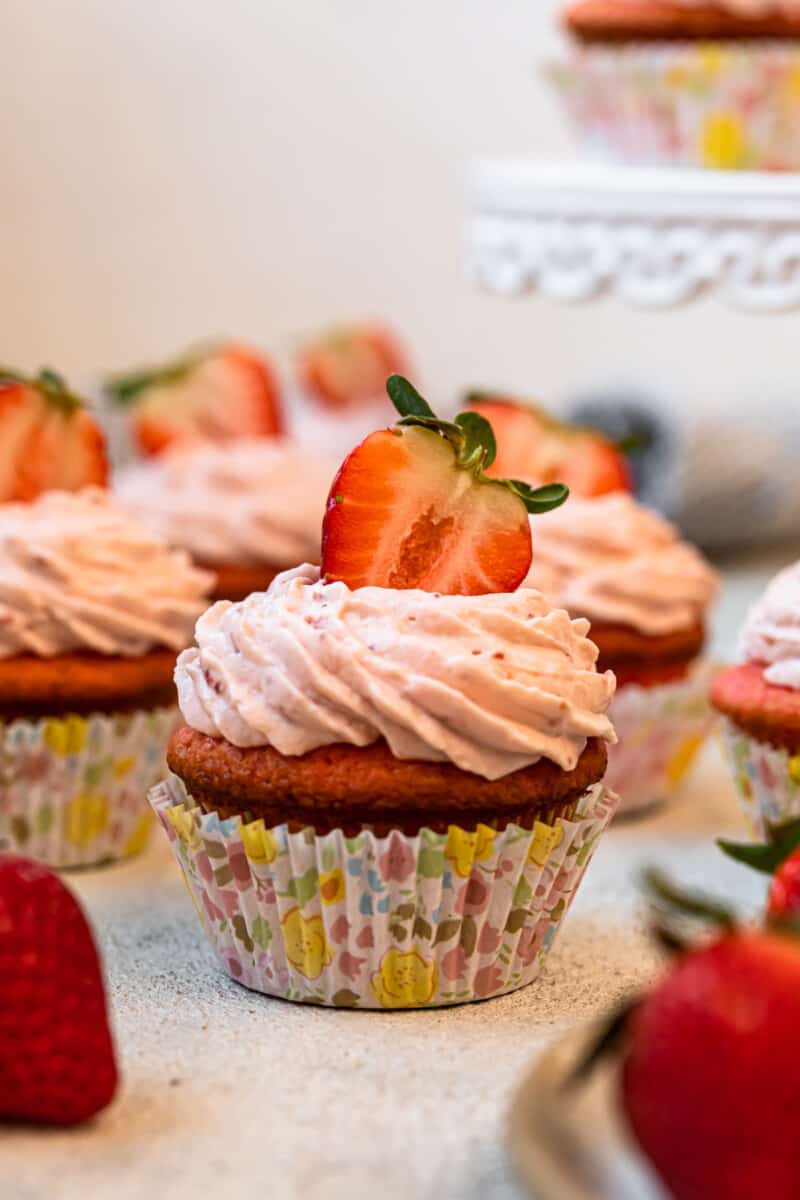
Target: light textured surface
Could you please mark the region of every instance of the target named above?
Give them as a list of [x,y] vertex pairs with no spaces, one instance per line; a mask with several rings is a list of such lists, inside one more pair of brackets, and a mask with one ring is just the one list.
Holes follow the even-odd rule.
[[[712,744],[673,807],[610,831],[598,853],[540,981],[513,996],[452,1010],[386,1014],[297,1007],[250,993],[228,979],[216,965],[162,835],[139,862],[69,877],[91,914],[104,952],[124,1079],[119,1100],[91,1127],[72,1133],[10,1130],[0,1131],[0,1194],[4,1200],[79,1200],[91,1198],[182,1200],[243,1196],[332,1200],[403,1197],[516,1200],[522,1196],[510,1169],[503,1141],[505,1114],[515,1083],[542,1046],[571,1025],[600,1012],[646,980],[658,962],[646,938],[636,879],[644,862],[666,865],[685,881],[738,896],[745,908],[757,903],[765,888],[760,878],[725,860],[712,843],[716,834],[741,828],[731,786]],[[754,589],[775,567],[735,574],[714,642],[723,653],[732,649],[732,634]]]

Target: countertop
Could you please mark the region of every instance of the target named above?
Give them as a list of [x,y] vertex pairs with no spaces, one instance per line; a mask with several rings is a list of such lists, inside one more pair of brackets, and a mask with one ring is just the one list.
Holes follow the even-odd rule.
[[[242,1196],[320,1200],[419,1198],[446,1200],[522,1200],[504,1145],[506,1108],[521,1073],[551,1039],[582,1020],[595,1016],[644,983],[657,968],[658,958],[647,938],[637,880],[644,863],[661,864],[682,880],[735,897],[747,911],[765,894],[763,879],[725,859],[713,844],[715,835],[742,831],[731,784],[712,742],[673,805],[648,817],[615,825],[600,846],[547,966],[535,984],[511,996],[449,1010],[386,1014],[295,1006],[249,992],[230,980],[217,965],[165,840],[158,830],[146,855],[131,863],[68,876],[91,916],[104,955],[123,1079],[118,1101],[90,1126],[71,1132],[7,1129],[0,1132],[0,1195],[5,1200],[131,1200],[153,1196],[160,1200],[221,1200]],[[734,633],[747,605],[777,567],[773,557],[727,569],[725,597],[717,612],[712,648],[723,659],[734,653]]]

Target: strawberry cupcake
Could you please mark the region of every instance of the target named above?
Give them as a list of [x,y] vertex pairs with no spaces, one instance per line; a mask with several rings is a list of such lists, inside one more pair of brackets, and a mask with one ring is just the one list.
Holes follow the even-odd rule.
[[332,486],[323,531],[321,569],[306,564],[277,577],[268,590],[237,604],[219,602],[197,623],[197,646],[181,654],[175,675],[185,724],[172,737],[167,758],[174,776],[150,797],[185,874],[207,931],[227,972],[249,988],[293,1000],[339,1006],[388,1009],[447,1005],[505,993],[534,979],[617,800],[602,783],[613,730],[607,714],[615,686],[611,672],[598,672],[587,621],[553,609],[538,592],[521,587],[532,558],[528,511],[547,511],[566,497],[558,484],[539,491],[484,475],[495,448],[490,426],[475,413],[440,422],[407,381],[392,376],[387,386],[402,418],[395,427],[370,435],[347,457]]
[[143,795],[162,770],[164,747],[176,717],[173,672],[176,654],[190,642],[194,622],[205,606],[212,578],[138,524],[99,486],[35,492],[43,484],[100,480],[101,433],[60,380],[49,372],[45,380],[0,379],[1,494],[0,513],[0,849],[20,851],[58,866],[83,866],[133,853],[143,845],[149,826]]
[[217,579],[213,598],[237,600],[266,588],[277,574],[300,561],[317,561],[324,508],[335,467],[284,439],[248,439],[215,444],[175,447],[150,462],[133,465],[118,472],[114,484],[118,500],[153,533],[189,553],[195,562],[213,571]]
[[800,816],[800,562],[781,570],[749,613],[740,638],[745,662],[719,673],[712,687],[712,704],[725,716],[723,735],[742,805],[751,824],[760,836],[767,836],[769,827]]
[[621,812],[639,811],[667,798],[684,776],[710,728],[712,716],[707,700],[708,668],[701,657],[705,639],[706,614],[718,588],[716,573],[694,547],[681,540],[674,526],[624,492],[587,499],[575,499],[536,528],[534,561],[526,583],[541,589],[550,601],[591,622],[591,638],[599,648],[599,667],[614,671],[618,686],[610,713],[619,739],[610,752],[608,782],[622,797]]
[[800,165],[800,98],[796,84],[800,63],[800,0],[598,0],[575,0],[566,7],[563,23],[573,45],[567,59],[549,70],[580,139],[590,153],[617,161],[758,170],[797,170]]

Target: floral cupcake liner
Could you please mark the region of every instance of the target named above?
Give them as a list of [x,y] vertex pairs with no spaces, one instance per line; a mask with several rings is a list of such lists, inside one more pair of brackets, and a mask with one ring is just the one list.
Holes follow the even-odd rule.
[[620,816],[637,813],[664,802],[673,794],[684,778],[717,719],[708,699],[708,688],[715,669],[709,664],[700,662],[686,679],[649,688],[627,683],[617,691],[608,712],[618,736],[618,743],[610,747],[606,784],[620,795]]
[[566,913],[598,841],[616,809],[617,798],[598,783],[582,799],[574,819],[535,824],[533,831],[512,825],[499,832],[482,825],[471,833],[452,825],[446,835],[423,829],[415,838],[395,831],[382,838],[367,830],[350,839],[340,830],[317,836],[312,828],[291,834],[285,824],[267,829],[261,819],[244,825],[238,816],[224,820],[195,806],[180,780],[172,776],[152,790],[149,799],[172,845],[207,934],[226,972],[245,987],[289,1000],[352,1008],[393,1009],[449,1005],[500,995],[528,984],[536,977]]
[[585,153],[605,161],[757,170],[797,170],[800,166],[800,48],[784,43],[746,43],[730,44],[688,43],[576,47],[566,62],[548,68],[548,77],[558,92]]
[[754,835],[763,839],[767,834],[767,826],[781,823],[800,816],[800,755],[758,740],[749,735],[727,717],[722,722],[723,748],[732,770],[741,808]]
[[89,866],[135,854],[145,846],[153,819],[146,802],[147,791],[164,773],[166,744],[180,717],[176,706],[122,714],[98,714],[0,722],[0,851],[16,851],[60,868]]

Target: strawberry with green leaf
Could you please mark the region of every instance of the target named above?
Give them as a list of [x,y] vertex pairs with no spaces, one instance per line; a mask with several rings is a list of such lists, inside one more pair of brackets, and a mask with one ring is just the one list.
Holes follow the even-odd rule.
[[134,437],[145,454],[157,454],[169,446],[204,441],[221,441],[239,438],[277,436],[284,430],[280,391],[275,372],[266,358],[248,347],[235,343],[226,343],[198,350],[176,361],[113,378],[106,383],[106,391],[113,401],[130,410]]
[[766,842],[754,844],[737,843],[718,838],[718,845],[730,857],[757,870],[772,876],[767,903],[767,917],[774,919],[800,915],[800,819],[793,819],[785,823],[768,825]]
[[36,376],[28,377],[12,369],[0,368],[0,502],[31,501],[44,492],[57,489],[73,491],[89,485],[104,486],[109,476],[104,435],[82,400],[71,391],[62,377],[50,369],[42,369]]
[[497,438],[498,452],[492,473],[514,475],[543,483],[561,479],[578,497],[593,497],[616,491],[631,491],[631,472],[624,454],[615,444],[598,432],[560,422],[536,406],[493,394],[473,393],[468,398],[468,407],[486,417],[492,424]]
[[385,385],[400,418],[395,426],[369,435],[344,461],[332,485],[323,525],[322,574],[329,581],[342,580],[352,588],[375,586],[456,594],[473,594],[514,591],[526,577],[533,557],[528,513],[543,513],[563,503],[569,490],[558,482],[535,490],[520,480],[493,478],[486,473],[494,461],[497,447],[490,423],[477,412],[462,412],[451,422],[437,418],[427,403],[405,378],[393,374]]
[[301,348],[296,365],[299,381],[305,393],[322,406],[337,411],[357,408],[382,398],[386,376],[407,371],[406,354],[393,335],[383,327],[373,322],[342,326],[329,330],[310,341]]

